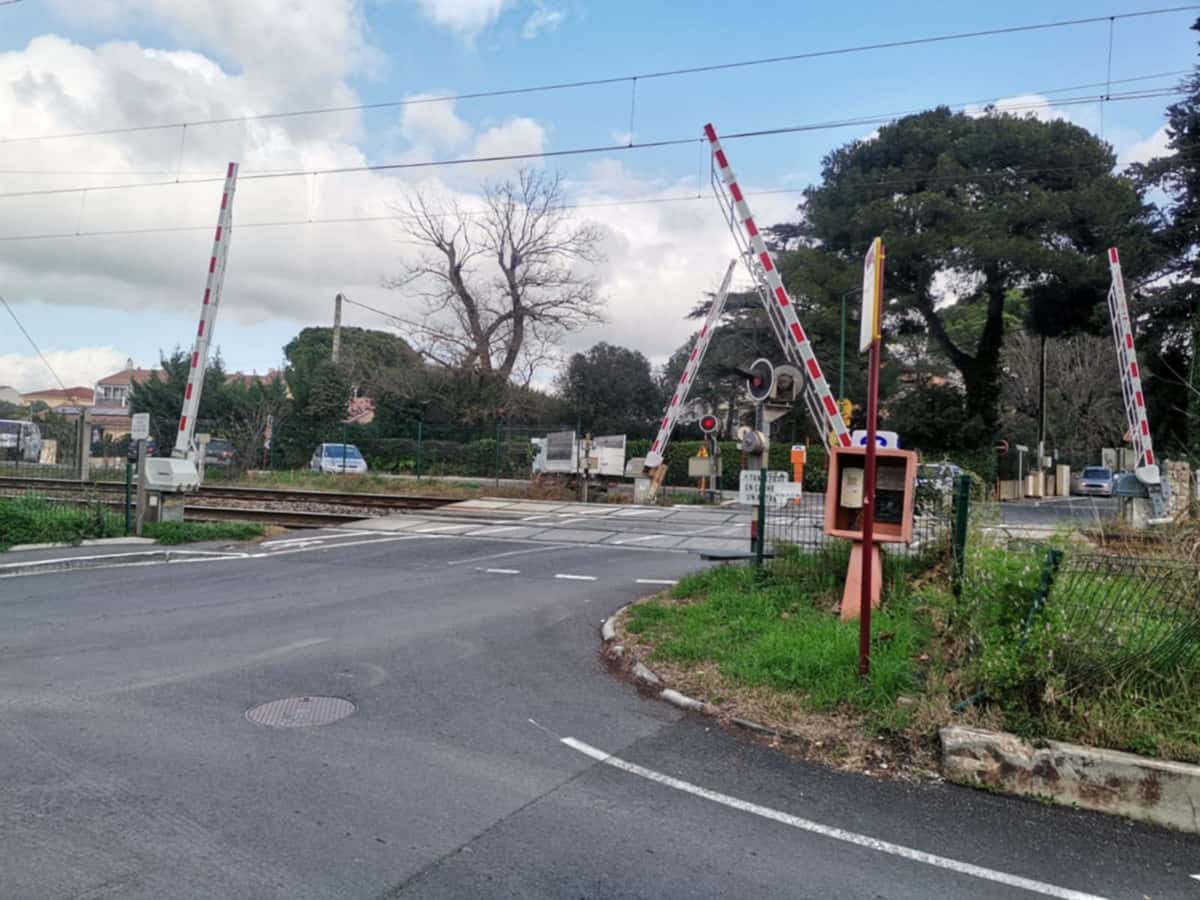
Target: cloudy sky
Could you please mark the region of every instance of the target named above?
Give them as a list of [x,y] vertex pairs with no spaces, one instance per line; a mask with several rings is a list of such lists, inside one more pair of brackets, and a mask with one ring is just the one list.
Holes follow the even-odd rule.
[[[698,137],[706,120],[727,133],[885,116],[943,103],[967,108],[998,99],[1043,116],[1063,116],[1103,134],[1125,161],[1150,157],[1162,144],[1163,98],[1052,106],[1070,98],[1100,95],[1110,74],[1109,22],[668,76],[662,71],[1055,20],[1153,10],[1161,4],[1121,0],[1102,6],[1052,0],[981,5],[952,0],[817,6],[782,0],[751,4],[548,0],[23,0],[0,7],[0,290],[66,383],[90,384],[132,358],[142,366],[193,337],[220,188],[216,177],[231,158],[242,163],[231,255],[216,340],[230,368],[263,371],[280,363],[282,345],[303,326],[330,322],[335,292],[410,318],[421,308],[416,297],[382,287],[412,251],[388,216],[415,186],[462,196],[467,204],[483,179],[504,178],[511,164],[473,163],[342,174],[291,174],[391,163],[426,163],[515,154],[563,175],[574,214],[603,230],[605,260],[596,273],[608,302],[608,322],[568,338],[563,353],[603,340],[633,346],[660,363],[691,331],[682,314],[720,278],[733,246],[707,184],[707,161]],[[792,218],[799,191],[819,174],[822,155],[875,129],[869,122],[729,142],[730,155],[760,220]],[[1111,93],[1170,87],[1194,62],[1193,11],[1115,20],[1111,35]],[[13,321],[0,313],[0,383],[28,390],[55,383]],[[484,97],[469,94],[594,79],[611,83]],[[387,328],[387,320],[350,306],[349,324]],[[637,143],[689,138],[694,142],[649,149],[615,149],[632,138]],[[377,108],[264,118],[262,114],[365,105]],[[538,157],[582,147],[597,152]]]

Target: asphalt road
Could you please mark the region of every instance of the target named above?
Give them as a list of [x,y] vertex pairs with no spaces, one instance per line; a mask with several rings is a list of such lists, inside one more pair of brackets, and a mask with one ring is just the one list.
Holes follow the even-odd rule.
[[1062,526],[1085,527],[1098,525],[1117,516],[1119,500],[1111,498],[1074,496],[1061,498],[1031,499],[1003,502],[1000,506],[1003,523],[1009,525],[1056,527]]
[[[1200,897],[1200,840],[1116,820],[942,785],[904,785],[807,766],[639,694],[607,673],[597,658],[601,618],[633,598],[700,565],[687,553],[598,544],[574,545],[439,535],[350,535],[274,545],[258,556],[9,578],[0,587],[0,898],[43,898],[809,897],[818,898]],[[356,714],[323,728],[272,729],[248,722],[245,712],[262,702],[300,695],[338,695],[356,703]]]

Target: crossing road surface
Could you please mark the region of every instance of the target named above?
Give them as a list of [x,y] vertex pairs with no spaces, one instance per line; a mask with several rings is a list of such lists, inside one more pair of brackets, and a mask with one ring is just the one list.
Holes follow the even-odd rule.
[[[0,897],[41,898],[729,898],[1200,898],[1200,840],[1103,817],[941,785],[880,781],[804,765],[639,694],[604,671],[597,654],[599,621],[624,603],[701,566],[696,555],[670,548],[431,533],[340,532],[279,539],[249,555],[9,578],[0,589]],[[355,713],[322,727],[267,727],[248,720],[246,712],[270,701],[306,696],[344,698]],[[333,706],[295,704],[291,715],[314,715]]]

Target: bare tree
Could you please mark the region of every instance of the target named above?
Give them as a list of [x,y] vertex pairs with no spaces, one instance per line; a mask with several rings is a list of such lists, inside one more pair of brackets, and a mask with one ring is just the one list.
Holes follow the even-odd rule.
[[[1046,361],[1046,439],[1049,446],[1073,450],[1092,450],[1100,447],[1119,445],[1126,427],[1116,354],[1111,339],[1090,335],[1076,335],[1068,338],[1047,340]],[[1002,401],[1004,424],[1010,433],[1036,434],[1039,400],[1041,338],[1024,331],[1010,333],[1006,339],[1002,356]]]
[[434,362],[508,380],[522,361],[524,370],[544,348],[568,333],[602,320],[602,304],[593,281],[580,272],[580,264],[598,262],[599,231],[592,226],[570,223],[559,176],[524,169],[515,181],[482,185],[483,210],[466,210],[456,201],[442,201],[416,190],[401,211],[405,214],[403,231],[423,248],[420,258],[386,286],[414,291],[425,303],[423,319],[402,319],[422,353]]

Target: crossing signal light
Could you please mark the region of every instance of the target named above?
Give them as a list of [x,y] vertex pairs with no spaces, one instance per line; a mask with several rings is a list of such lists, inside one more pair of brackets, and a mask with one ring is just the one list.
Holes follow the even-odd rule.
[[752,400],[756,402],[763,402],[770,398],[774,390],[774,368],[770,361],[761,358],[754,361],[747,373],[748,391]]
[[699,427],[704,434],[711,434],[716,431],[718,423],[716,417],[712,415],[703,415],[699,421]]

